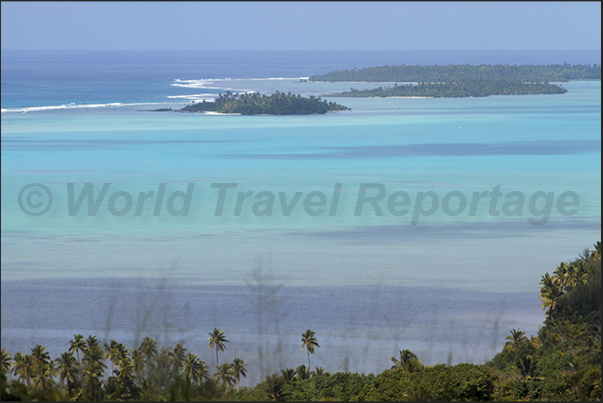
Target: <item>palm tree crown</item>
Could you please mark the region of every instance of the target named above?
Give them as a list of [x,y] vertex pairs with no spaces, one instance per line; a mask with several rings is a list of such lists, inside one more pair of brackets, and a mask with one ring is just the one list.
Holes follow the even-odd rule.
[[229,343],[229,339],[228,341],[224,332],[217,328],[214,328],[212,332],[208,333],[211,336],[208,339],[210,351],[215,347],[216,349],[216,366],[219,366],[218,351],[223,351],[227,348],[224,343]]
[[416,355],[406,348],[405,350],[399,350],[400,358],[398,359],[395,357],[391,357],[390,361],[393,363],[392,369],[401,369],[408,372],[413,372],[421,366],[421,364]]
[[311,373],[310,354],[314,354],[314,347],[320,347],[315,336],[315,332],[308,328],[302,335],[302,351],[305,347],[308,355],[308,373]]
[[158,352],[158,343],[153,339],[149,337],[145,337],[142,341],[138,349],[140,350],[141,355],[142,359],[146,362],[150,359],[154,358]]
[[209,379],[209,371],[207,367],[204,362],[197,357],[194,353],[189,353],[183,358],[182,365],[184,369],[184,374],[187,379],[195,384],[199,384]]
[[86,350],[87,346],[86,340],[84,338],[81,334],[76,334],[78,335],[74,335],[74,340],[70,340],[70,347],[69,351],[77,355],[78,364],[81,364],[80,357],[80,351],[82,352]]
[[77,361],[71,352],[64,352],[56,361],[58,365],[58,372],[60,380],[64,382],[73,383],[78,379],[79,370]]
[[234,358],[232,366],[232,370],[237,382],[237,388],[239,384],[241,376],[245,378],[247,375],[247,366],[241,358]]
[[14,375],[18,377],[20,381],[24,381],[29,386],[31,378],[34,376],[35,362],[34,357],[28,354],[21,354],[20,352],[15,354],[14,361],[13,371]]
[[168,355],[172,364],[175,368],[180,369],[184,363],[187,352],[187,349],[180,343],[179,343],[168,351]]
[[1,349],[1,363],[2,361],[1,368],[1,374],[5,374],[9,372],[12,364],[12,358],[10,357],[10,353],[8,353],[5,349]]
[[510,331],[511,335],[506,337],[507,342],[505,343],[504,350],[517,350],[523,342],[527,341],[527,337],[525,336],[525,332],[521,331],[518,329],[514,329]]

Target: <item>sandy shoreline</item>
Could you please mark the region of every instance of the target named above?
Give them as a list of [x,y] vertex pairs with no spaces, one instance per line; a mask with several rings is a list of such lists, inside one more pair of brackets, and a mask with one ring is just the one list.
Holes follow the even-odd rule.
[[[427,96],[390,96],[384,98],[405,98],[418,99],[433,98],[435,97]],[[372,98],[376,98],[378,97],[374,97]]]
[[204,111],[203,114],[210,115],[223,115],[230,116],[237,115],[241,115],[241,113],[223,113],[211,111]]
[[397,84],[401,85],[408,84],[418,84],[418,82],[406,81],[403,82],[399,81],[309,81],[307,82],[314,83],[322,83],[335,84],[339,83],[352,84]]

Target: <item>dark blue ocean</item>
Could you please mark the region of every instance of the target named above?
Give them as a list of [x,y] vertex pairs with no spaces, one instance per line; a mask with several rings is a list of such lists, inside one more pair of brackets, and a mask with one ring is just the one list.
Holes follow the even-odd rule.
[[440,65],[451,64],[561,64],[566,62],[576,64],[601,64],[601,51],[339,51],[109,51],[32,51],[2,50],[2,87],[1,91],[2,109],[71,104],[86,104],[164,102],[166,96],[183,94],[182,90],[168,85],[176,79],[305,77],[316,74],[323,74],[333,70],[368,67],[377,65],[418,64]]

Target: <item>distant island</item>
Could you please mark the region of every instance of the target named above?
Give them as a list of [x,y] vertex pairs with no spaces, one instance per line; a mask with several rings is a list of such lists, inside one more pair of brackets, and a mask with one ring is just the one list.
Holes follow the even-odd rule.
[[[358,69],[333,71],[327,74],[311,76],[307,81],[324,82],[395,82],[395,87],[382,87],[365,90],[357,90],[353,88],[349,91],[327,96],[340,97],[484,97],[492,95],[524,95],[547,94],[562,94],[568,91],[561,86],[550,82],[565,82],[571,80],[601,79],[601,65],[575,65],[566,63],[562,65],[437,65],[430,66],[414,65],[383,66]],[[399,86],[398,82],[407,83]]]
[[282,93],[278,91],[269,96],[261,95],[257,93],[245,94],[235,94],[229,91],[224,94],[220,94],[213,102],[205,101],[188,105],[175,112],[188,112],[192,113],[205,112],[211,112],[229,114],[254,115],[297,115],[322,114],[332,111],[345,111],[350,109],[342,105],[324,100],[319,97],[302,97],[300,94]]
[[473,80],[469,81],[464,81],[448,83],[425,83],[401,85],[396,84],[392,87],[379,87],[374,89],[358,90],[353,88],[349,91],[341,93],[328,95],[334,97],[449,97],[483,97],[493,95],[519,95],[542,94],[562,94],[568,92],[563,86],[551,84],[547,82],[541,83],[526,83],[516,80],[498,80],[490,81],[482,80],[478,81]]
[[601,65],[589,65],[564,63],[553,65],[456,65],[402,65],[370,67],[359,69],[333,71],[326,74],[310,76],[308,81],[345,82],[413,82],[438,83],[459,81],[504,80],[511,80],[527,83],[566,82],[572,80],[578,80],[601,79]]

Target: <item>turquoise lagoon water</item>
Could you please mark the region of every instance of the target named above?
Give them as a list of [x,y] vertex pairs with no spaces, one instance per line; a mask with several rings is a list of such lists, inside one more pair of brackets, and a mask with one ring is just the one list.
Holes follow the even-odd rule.
[[[221,91],[293,92],[312,96],[375,85],[363,83],[299,83],[299,78],[337,68],[400,63],[507,63],[596,62],[601,53],[419,53],[371,52],[245,54],[247,65],[233,52],[198,54],[141,53],[138,59],[120,54],[2,52],[2,347],[16,352],[42,342],[56,356],[74,333],[93,333],[104,338],[121,338],[130,344],[146,333],[167,344],[182,340],[210,363],[205,334],[217,325],[232,337],[227,356],[241,356],[253,366],[252,382],[280,367],[303,364],[297,335],[312,327],[322,344],[313,361],[329,370],[382,371],[399,348],[411,348],[424,362],[484,362],[503,346],[505,333],[517,327],[534,335],[543,319],[537,296],[539,277],[600,239],[600,81],[564,83],[568,94],[452,99],[332,99],[350,107],[352,111],[312,116],[226,116],[149,112],[158,107],[179,107],[193,100],[208,99]],[[389,194],[405,190],[415,202],[418,192],[434,191],[440,198],[454,190],[470,198],[475,191],[523,192],[527,199],[536,192],[575,192],[581,199],[574,215],[564,217],[554,208],[544,225],[529,224],[528,200],[521,216],[490,215],[488,201],[478,204],[475,214],[446,215],[441,208],[412,225],[412,213],[396,217],[387,210],[387,199],[380,204],[385,214],[378,216],[366,204],[360,217],[354,214],[361,183],[381,183]],[[190,182],[195,186],[188,216],[154,215],[152,203],[146,204],[141,215],[113,216],[104,201],[96,216],[68,216],[67,183],[76,183],[76,192],[87,182],[132,194],[157,190],[160,183],[166,183],[167,192],[184,191]],[[42,217],[23,214],[17,200],[20,190],[29,183],[44,184],[53,194],[53,205]],[[250,199],[237,217],[233,214],[238,191],[270,191],[277,195],[273,216],[254,216]],[[336,182],[342,185],[336,214],[311,217],[303,211],[303,197],[313,191],[325,192],[329,205]],[[222,216],[214,216],[218,193],[211,183],[237,183],[237,189],[229,191]],[[289,216],[281,214],[278,191],[290,198],[303,191],[302,199]]]

